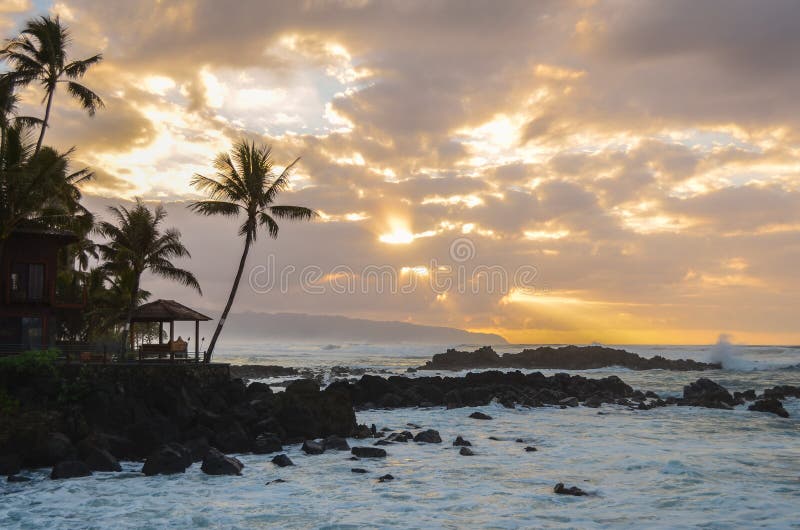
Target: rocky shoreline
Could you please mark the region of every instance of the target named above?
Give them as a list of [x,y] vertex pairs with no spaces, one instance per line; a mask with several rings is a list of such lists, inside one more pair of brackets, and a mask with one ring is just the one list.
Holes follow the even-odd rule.
[[646,358],[628,351],[600,346],[570,346],[556,348],[547,346],[499,355],[490,347],[486,346],[470,352],[449,349],[444,353],[434,355],[431,361],[417,369],[422,370],[457,370],[501,368],[534,369],[582,370],[615,367],[620,367],[636,370],[647,370],[658,369],[684,371],[697,371],[721,369],[721,365],[717,363],[707,363],[686,359],[667,359],[661,356]]
[[[285,444],[303,443],[303,451],[311,455],[333,450],[351,452],[353,459],[386,457],[384,446],[400,443],[442,443],[438,431],[410,425],[408,431],[388,432],[356,423],[355,411],[378,408],[427,407],[474,407],[496,402],[506,407],[598,407],[609,405],[645,410],[672,405],[728,409],[745,404],[753,411],[789,417],[780,400],[800,397],[800,386],[777,386],[759,394],[752,390],[732,393],[708,378],[701,378],[685,386],[682,397],[661,397],[653,392],[633,388],[618,377],[588,378],[580,375],[485,371],[458,377],[417,377],[364,375],[356,381],[337,381],[322,390],[312,378],[290,382],[285,391],[275,393],[267,384],[203,373],[204,368],[186,369],[176,366],[134,374],[114,368],[89,374],[76,367],[26,380],[5,380],[9,395],[19,401],[16,412],[3,415],[0,424],[0,475],[8,475],[11,482],[25,479],[17,474],[24,468],[52,467],[51,478],[58,479],[90,475],[94,471],[120,471],[119,460],[141,460],[144,475],[180,473],[197,461],[205,474],[241,474],[242,463],[225,453],[276,454],[272,460],[278,466],[292,466],[291,460],[282,451]],[[345,438],[378,439],[370,445],[350,448]],[[466,440],[457,440],[462,456],[474,456]],[[481,422],[493,419],[484,413],[474,412],[469,417]]]

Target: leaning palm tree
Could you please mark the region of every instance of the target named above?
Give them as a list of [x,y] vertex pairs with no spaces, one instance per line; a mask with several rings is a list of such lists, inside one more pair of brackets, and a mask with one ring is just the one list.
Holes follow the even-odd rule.
[[19,36],[11,41],[0,53],[0,57],[9,63],[11,69],[1,76],[13,86],[25,86],[38,81],[44,90],[43,102],[46,106],[35,151],[40,151],[49,120],[54,95],[59,84],[66,84],[68,91],[92,117],[96,110],[104,106],[102,99],[94,91],[75,81],[82,78],[90,67],[102,61],[102,53],[88,58],[69,62],[67,50],[70,40],[69,29],[61,24],[59,17],[42,16],[28,21]]
[[149,270],[152,274],[176,281],[195,290],[202,295],[198,281],[192,273],[174,265],[171,260],[175,258],[190,257],[190,253],[180,241],[180,232],[173,228],[162,231],[160,226],[166,215],[165,209],[160,204],[152,212],[141,199],[137,198],[134,206],[128,209],[123,206],[108,208],[117,224],[105,221],[99,224],[98,232],[107,239],[107,243],[99,245],[100,254],[106,262],[103,267],[110,273],[122,277],[127,273],[131,274],[130,295],[126,318],[127,325],[126,336],[130,331],[131,321],[139,299],[141,277],[144,272]]
[[278,195],[288,188],[291,170],[300,159],[296,159],[277,176],[274,172],[270,146],[257,146],[252,142],[242,139],[233,146],[231,153],[220,153],[213,163],[217,173],[213,178],[197,174],[192,181],[193,186],[206,193],[210,199],[194,202],[188,207],[201,215],[220,215],[228,217],[238,217],[241,213],[245,219],[239,229],[239,235],[244,238],[244,247],[231,291],[204,358],[204,362],[210,362],[214,348],[235,298],[250,248],[256,240],[260,227],[266,229],[270,237],[277,238],[280,229],[276,219],[301,220],[310,220],[318,216],[317,212],[306,207],[278,205],[273,204]]

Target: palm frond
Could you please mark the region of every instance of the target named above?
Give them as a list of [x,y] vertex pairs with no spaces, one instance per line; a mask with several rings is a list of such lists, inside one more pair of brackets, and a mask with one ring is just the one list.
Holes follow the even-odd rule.
[[71,81],[67,83],[70,94],[77,99],[82,107],[90,116],[94,116],[96,110],[104,108],[104,104],[101,98],[91,90],[84,86],[78,83]]

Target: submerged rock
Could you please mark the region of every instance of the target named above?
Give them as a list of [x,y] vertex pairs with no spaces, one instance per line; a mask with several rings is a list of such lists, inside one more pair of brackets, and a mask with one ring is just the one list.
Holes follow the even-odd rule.
[[9,475],[6,480],[9,483],[22,483],[29,482],[32,480],[28,477],[17,475]]
[[428,429],[420,432],[414,437],[414,442],[431,443],[441,443],[442,441],[438,431],[432,429]]
[[539,450],[535,447],[531,446],[526,446],[524,450],[527,452],[535,452]]
[[379,482],[386,482],[394,480],[396,478],[392,475],[390,474],[386,474],[378,478]]
[[233,457],[227,456],[222,453],[215,448],[211,448],[206,455],[202,462],[201,469],[205,474],[212,475],[240,475],[244,466],[241,461]]
[[474,452],[468,447],[464,446],[462,446],[459,451],[460,456],[474,456]]
[[748,407],[748,410],[753,411],[766,412],[774,414],[784,418],[788,418],[789,414],[783,406],[782,402],[774,398],[765,398],[758,400],[753,404]]
[[283,449],[281,441],[279,437],[272,433],[263,433],[257,436],[253,444],[253,454],[267,454],[282,451]]
[[577,407],[579,403],[578,398],[574,397],[568,397],[559,401],[559,405],[569,407]]
[[50,479],[65,479],[90,476],[92,475],[92,471],[86,463],[78,460],[69,460],[56,464],[53,468],[50,475]]
[[142,471],[146,476],[150,476],[162,474],[167,475],[172,474],[183,473],[193,462],[191,452],[185,447],[176,443],[169,443],[157,449],[147,457],[143,466]]
[[469,418],[481,420],[491,420],[494,419],[490,416],[486,414],[479,411],[477,411],[470,414]]
[[369,472],[365,469],[361,468],[351,468],[351,472],[353,473],[360,474],[365,474]]
[[359,458],[382,458],[387,456],[386,450],[376,447],[355,446],[351,450],[353,455]]
[[585,491],[575,486],[569,487],[570,488],[565,487],[563,483],[558,483],[554,488],[554,493],[559,494],[565,495],[580,496],[584,496],[588,495]]
[[279,467],[285,467],[294,465],[293,461],[285,454],[279,454],[272,458],[271,462]]
[[460,446],[467,447],[473,445],[468,441],[464,439],[459,435],[454,441],[452,445],[455,446]]
[[92,446],[91,446],[81,450],[81,455],[82,459],[92,471],[107,472],[118,472],[122,471],[121,466],[116,458],[107,450]]

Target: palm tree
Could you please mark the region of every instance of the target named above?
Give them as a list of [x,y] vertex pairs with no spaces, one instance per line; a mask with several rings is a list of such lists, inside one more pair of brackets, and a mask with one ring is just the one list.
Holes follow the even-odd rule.
[[244,238],[244,248],[228,299],[204,358],[204,362],[210,362],[214,348],[233,303],[241,278],[250,247],[256,241],[259,227],[265,228],[271,238],[277,238],[280,229],[276,219],[301,220],[310,220],[318,216],[317,212],[306,207],[277,205],[273,204],[278,195],[288,188],[291,170],[300,159],[296,159],[278,175],[274,173],[270,146],[257,146],[242,139],[233,146],[231,155],[224,152],[215,157],[214,166],[217,172],[213,178],[197,174],[192,181],[193,186],[206,193],[210,199],[194,202],[188,207],[201,215],[220,215],[228,217],[238,217],[243,213],[244,219],[238,234]]
[[66,83],[68,91],[91,116],[95,115],[96,109],[105,107],[103,101],[96,93],[76,81],[82,78],[90,67],[102,61],[102,53],[85,59],[68,62],[67,50],[70,40],[68,28],[60,23],[59,17],[42,16],[27,22],[19,37],[10,41],[0,53],[0,57],[8,62],[12,69],[1,77],[13,86],[25,86],[37,81],[41,85],[45,93],[42,101],[47,103],[35,152],[41,151],[45,132],[48,127],[53,98],[59,84]]
[[13,125],[0,125],[2,133],[0,141],[0,259],[6,241],[14,230],[23,226],[31,226],[47,228],[74,228],[78,226],[90,226],[93,222],[91,214],[80,203],[81,196],[79,185],[94,176],[87,168],[69,173],[69,157],[72,151],[60,153],[47,146],[35,154],[28,129],[23,122]]
[[160,225],[166,216],[166,210],[159,204],[153,212],[137,197],[134,207],[129,209],[122,206],[109,208],[117,224],[102,221],[98,227],[98,232],[108,239],[107,243],[99,245],[100,254],[106,261],[104,267],[107,271],[120,277],[125,277],[126,272],[130,270],[131,278],[130,294],[126,318],[128,332],[130,332],[131,320],[139,299],[141,276],[147,269],[154,274],[180,283],[202,293],[199,283],[191,272],[177,267],[170,261],[174,258],[190,257],[190,253],[180,241],[180,232],[173,228],[162,231]]

